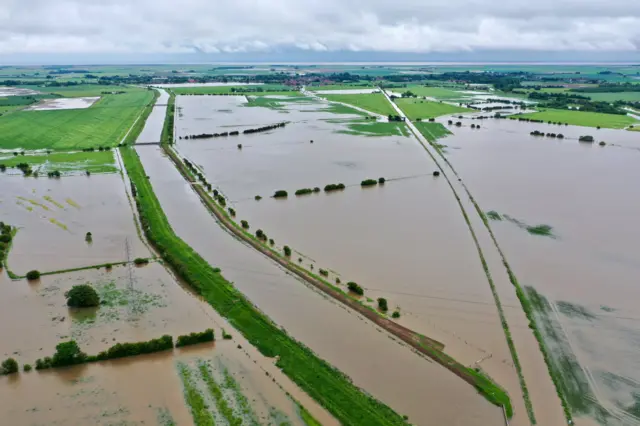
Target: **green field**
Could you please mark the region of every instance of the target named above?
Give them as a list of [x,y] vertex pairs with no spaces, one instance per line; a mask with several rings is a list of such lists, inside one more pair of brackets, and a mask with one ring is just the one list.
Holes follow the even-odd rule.
[[468,112],[473,110],[444,103],[428,101],[414,98],[400,98],[395,100],[396,103],[411,120],[433,118],[444,115],[452,114],[460,112]]
[[[245,85],[223,86],[209,86],[187,87],[175,87],[170,89],[177,95],[193,95],[216,94],[246,94],[250,95],[253,94],[263,96],[273,94],[296,94],[299,92],[289,86],[273,84],[263,84],[261,85]],[[259,88],[262,90],[258,92]]]
[[104,96],[90,108],[81,109],[38,111],[19,111],[0,117],[0,149],[23,149],[27,150],[46,149],[63,150],[78,149],[103,146],[107,147],[119,144],[145,106],[153,100],[154,95],[153,91],[141,89],[123,94]]
[[440,123],[432,122],[417,122],[417,121],[413,123],[423,136],[430,142],[434,142],[438,139],[446,136],[452,133],[444,126]]
[[369,89],[373,89],[375,86],[370,83],[365,82],[365,83],[341,84],[312,85],[306,88],[311,91],[336,90],[346,90]]
[[135,150],[127,147],[120,151],[129,176],[137,190],[136,203],[139,211],[141,224],[148,239],[162,255],[164,261],[174,269],[176,273],[233,325],[254,346],[265,356],[273,358],[278,367],[299,386],[344,425],[402,425],[406,422],[390,408],[360,390],[342,373],[318,357],[310,350],[297,342],[262,313],[211,265],[174,233],[153,190]]
[[322,97],[332,101],[340,102],[356,106],[372,112],[386,116],[391,115],[396,115],[396,112],[393,107],[382,93],[373,93],[369,94],[332,94],[322,95]]
[[518,115],[518,117],[547,121],[566,123],[573,125],[591,127],[598,127],[620,129],[632,125],[638,125],[640,122],[631,117],[624,115],[609,114],[569,110],[547,109],[534,113]]
[[410,136],[411,134],[407,126],[402,122],[398,122],[394,121],[390,122],[379,122],[367,120],[356,120],[347,124],[348,130],[341,130],[337,131],[338,133],[367,136]]
[[612,103],[618,100],[632,102],[636,102],[640,101],[640,91],[636,92],[603,92],[597,93],[581,92],[576,94],[589,97],[595,101],[603,101]]
[[65,86],[34,86],[30,85],[20,86],[22,88],[30,89],[45,94],[55,94],[61,97],[84,97],[101,96],[102,92],[134,92],[142,90],[139,88],[128,86],[105,85],[91,84],[77,84],[79,85]]
[[0,164],[5,165],[7,167],[13,167],[20,163],[25,163],[29,165],[31,169],[40,173],[57,170],[63,173],[67,172],[88,171],[91,173],[110,173],[115,172],[119,169],[115,165],[113,152],[110,149],[105,151],[85,152],[54,152],[50,154],[34,155],[21,155],[15,156],[12,154],[0,154]]
[[[439,87],[425,86],[415,85],[411,85],[406,88],[406,90],[410,91],[418,96],[425,97],[432,97],[438,99],[458,99],[471,95],[465,94],[463,90],[456,90],[451,88]],[[396,92],[401,89],[395,89]],[[405,88],[400,91],[404,92]]]

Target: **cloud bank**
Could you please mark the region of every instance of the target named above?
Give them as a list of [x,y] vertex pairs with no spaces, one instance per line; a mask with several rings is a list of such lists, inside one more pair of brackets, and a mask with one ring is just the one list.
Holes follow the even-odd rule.
[[313,52],[354,51],[427,53],[434,52],[465,52],[481,50],[568,51],[600,52],[605,51],[640,52],[640,1],[622,0],[597,1],[593,0],[511,0],[503,2],[484,0],[400,0],[394,2],[375,0],[183,0],[179,2],[164,0],[0,0],[0,54],[31,53],[120,53],[143,52],[174,53],[202,52],[207,53],[270,52],[288,49]]

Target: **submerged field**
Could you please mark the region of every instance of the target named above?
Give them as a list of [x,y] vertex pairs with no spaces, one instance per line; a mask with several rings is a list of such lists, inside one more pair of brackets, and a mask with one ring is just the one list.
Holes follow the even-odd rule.
[[[45,174],[48,172],[57,170],[64,174],[92,173],[112,173],[118,171],[115,161],[113,152],[110,149],[105,151],[87,152],[54,152],[47,154],[14,155],[9,153],[0,154],[0,165],[4,165],[8,168],[14,168],[19,164],[28,164],[31,169],[36,173]],[[14,173],[21,174],[17,169]]]
[[396,103],[409,118],[413,120],[419,119],[423,120],[451,114],[467,112],[471,111],[470,109],[440,102],[435,102],[412,98],[401,98],[395,100]]
[[154,99],[154,91],[140,90],[117,94],[102,95],[101,99],[89,108],[81,109],[41,111],[18,111],[0,117],[0,149],[19,149],[32,150],[43,149],[64,150],[88,148],[111,147],[119,144],[142,111],[144,107]]
[[368,111],[385,116],[390,115],[395,115],[396,113],[392,106],[388,102],[384,95],[381,93],[372,93],[370,94],[348,94],[344,95],[338,94],[327,94],[321,95],[322,97],[332,101],[340,102],[356,106]]

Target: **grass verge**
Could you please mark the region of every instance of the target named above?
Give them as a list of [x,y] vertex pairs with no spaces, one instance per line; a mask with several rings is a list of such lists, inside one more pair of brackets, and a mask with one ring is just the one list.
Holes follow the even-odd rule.
[[174,127],[175,105],[175,94],[173,91],[169,91],[170,96],[168,100],[165,118],[161,135],[161,143],[172,144],[174,143],[173,137],[174,139],[173,131]]

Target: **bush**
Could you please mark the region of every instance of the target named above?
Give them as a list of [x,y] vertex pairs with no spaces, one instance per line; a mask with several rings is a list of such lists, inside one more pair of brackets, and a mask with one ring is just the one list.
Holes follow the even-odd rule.
[[325,277],[328,277],[329,274],[327,270],[320,268],[319,270],[319,274]]
[[225,331],[223,327],[222,331],[222,335],[224,340],[228,340],[232,339],[232,336]]
[[25,364],[23,367],[23,371],[28,372],[32,370],[32,366],[29,364]]
[[378,184],[382,185],[383,184],[387,181],[386,180],[384,177],[380,177],[378,180]]
[[392,318],[396,319],[400,317],[400,312],[398,311],[394,311],[392,315]]
[[335,281],[336,284],[340,284],[341,282],[340,278],[336,278]]
[[236,213],[234,209],[230,207],[229,209],[228,207],[229,214],[233,217],[237,216],[236,215]]
[[106,264],[105,267],[105,269],[109,270],[112,269],[113,265],[111,264]]
[[290,257],[292,252],[290,247],[286,245],[285,245],[283,249],[285,256]]
[[388,311],[388,307],[387,300],[384,298],[378,298],[377,300],[378,304],[378,308],[383,312],[387,312]]
[[255,233],[256,237],[261,240],[266,240],[266,236],[262,230],[260,229],[258,229]]
[[298,196],[303,195],[310,194],[314,191],[310,188],[304,188],[296,190],[295,195]]
[[176,344],[176,347],[181,347],[206,342],[215,341],[214,332],[211,328],[199,333],[198,332],[194,332],[187,335],[178,336]]
[[433,174],[434,177],[436,177],[440,175],[440,172],[438,171],[434,171]]
[[288,195],[287,191],[283,190],[276,190],[273,196],[275,198],[286,198]]
[[249,229],[250,226],[249,225],[247,221],[245,220],[241,220],[241,225],[243,229]]
[[92,242],[92,234],[91,232],[87,232],[85,236],[85,241],[90,242]]
[[269,244],[273,246],[275,244],[274,239],[269,239]]
[[30,270],[32,271],[27,272],[26,276],[27,280],[35,280],[39,279],[41,275],[39,271],[35,270]]
[[257,195],[253,198],[257,201],[258,201],[262,199],[263,198],[259,195]]
[[356,283],[354,282],[348,282],[347,284],[348,290],[358,295],[362,296],[364,293],[364,292],[363,288]]
[[4,243],[8,243],[11,242],[12,238],[13,237],[9,234],[3,234],[1,235],[0,236],[0,242]]
[[338,190],[342,190],[345,189],[345,185],[341,183],[337,184],[329,184],[325,186],[324,190],[325,192],[329,192]]
[[67,298],[67,305],[71,307],[75,307],[79,308],[100,306],[100,299],[96,291],[88,284],[82,284],[80,285],[74,285],[65,295]]
[[364,187],[377,185],[378,183],[378,181],[374,179],[366,179],[361,182],[361,186]]
[[18,364],[16,360],[12,358],[9,358],[2,362],[0,366],[0,375],[5,375],[12,374],[18,372],[19,368]]
[[145,258],[135,258],[134,260],[134,264],[137,265],[145,265],[149,263],[149,260]]
[[322,190],[318,187],[314,187],[313,190],[314,193],[317,193],[321,191]]
[[606,144],[606,142],[604,141],[600,141],[599,144],[599,146],[605,146]]
[[579,139],[580,142],[590,142],[590,143],[594,142],[594,140],[593,136],[587,135],[583,135],[585,136],[580,136]]
[[77,344],[74,340],[61,343],[56,346],[56,352],[49,363],[49,366],[54,367],[58,367],[79,364],[85,362],[87,355],[81,351]]
[[172,349],[173,347],[173,341],[172,337],[168,335],[165,335],[160,338],[150,340],[145,342],[131,343],[118,343],[105,351],[98,354],[95,360],[102,360],[113,359],[157,352]]
[[226,201],[224,197],[220,196],[218,196],[217,199],[218,203],[223,207],[226,207]]

